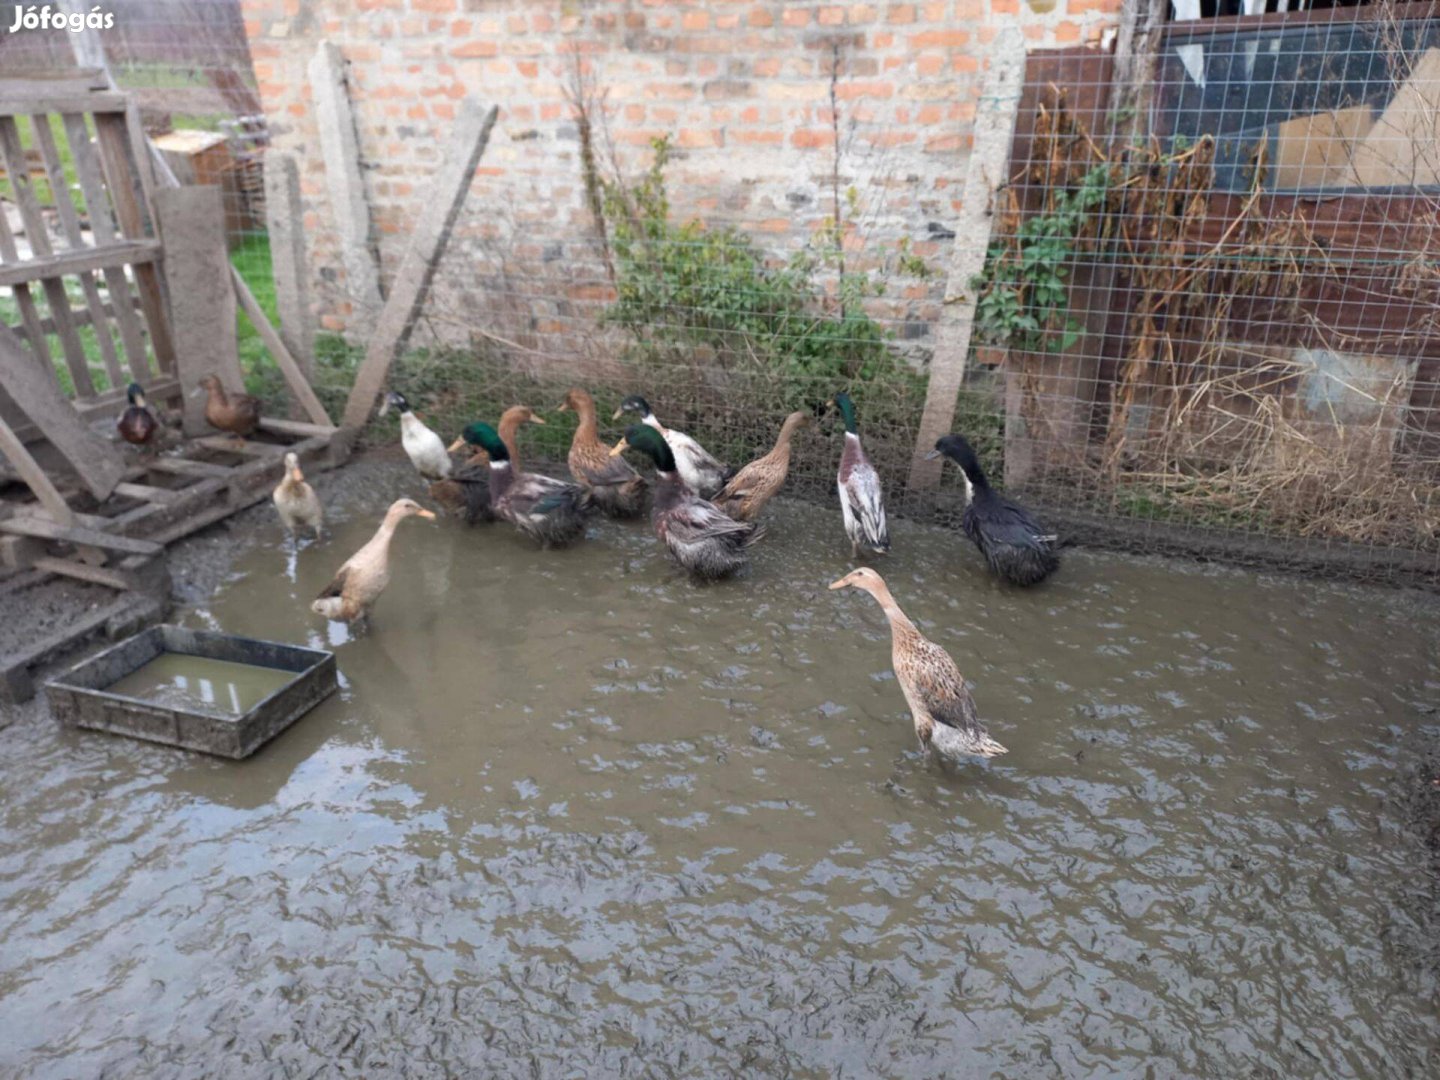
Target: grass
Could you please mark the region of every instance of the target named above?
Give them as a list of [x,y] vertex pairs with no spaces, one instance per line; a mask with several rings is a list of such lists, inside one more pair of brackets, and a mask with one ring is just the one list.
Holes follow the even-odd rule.
[[[71,150],[61,116],[57,114],[49,114],[49,123],[60,162],[60,167],[78,213],[84,215],[86,210],[84,198],[78,188],[78,179]],[[32,174],[32,187],[36,197],[43,205],[54,205],[56,200],[47,175],[43,173]],[[36,146],[32,119],[28,117],[15,117],[21,145],[27,152]],[[14,190],[9,176],[0,176],[0,197],[14,201]]]

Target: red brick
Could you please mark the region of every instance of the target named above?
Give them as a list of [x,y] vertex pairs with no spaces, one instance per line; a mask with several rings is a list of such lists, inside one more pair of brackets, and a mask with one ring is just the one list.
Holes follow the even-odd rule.
[[947,65],[947,57],[935,54],[926,54],[916,58],[916,71],[922,76],[934,76],[943,72]]
[[830,128],[797,129],[791,136],[791,144],[797,148],[806,149],[823,147],[833,145],[834,139],[834,131]]
[[722,129],[703,130],[699,129],[681,128],[677,136],[677,145],[684,148],[701,148],[720,147],[724,145],[724,133]]
[[498,47],[494,41],[472,39],[451,48],[450,55],[459,58],[478,58],[493,57],[498,55]]
[[1055,42],[1064,44],[1077,43],[1081,38],[1080,26],[1073,21],[1067,20],[1061,22],[1054,27],[1053,38]]
[[693,11],[685,13],[682,17],[681,22],[682,28],[688,31],[699,31],[708,29],[710,24],[710,15],[704,11]]
[[840,7],[823,7],[818,10],[817,20],[820,25],[829,26],[842,25],[845,21],[845,10]]
[[808,9],[788,7],[782,14],[782,25],[793,27],[799,27],[808,25],[811,18],[811,13]]
[[839,82],[835,91],[838,100],[854,100],[864,98],[888,98],[894,95],[894,84],[889,82]]
[[957,48],[970,43],[970,33],[965,30],[950,29],[930,31],[913,35],[908,39],[911,50],[937,47],[942,48]]
[[[768,10],[761,8],[756,8],[751,10],[748,17],[748,22],[750,26],[760,28],[768,28],[773,26],[774,20],[772,15]],[[252,38],[258,35],[250,35]]]
[[916,11],[913,4],[890,5],[886,13],[886,22],[893,24],[905,24],[914,23],[916,16]]

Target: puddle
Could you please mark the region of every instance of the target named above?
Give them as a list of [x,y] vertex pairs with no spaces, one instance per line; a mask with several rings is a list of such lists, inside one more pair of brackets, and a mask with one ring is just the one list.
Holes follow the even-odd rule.
[[0,1070],[15,1075],[391,1072],[758,1074],[840,1075],[1361,1076],[1433,1073],[1436,1063],[1435,987],[1406,944],[1423,856],[1387,801],[1437,687],[1434,606],[1408,595],[1072,551],[1054,584],[1026,593],[999,587],[959,536],[899,522],[884,573],[911,619],[953,653],[1006,756],[989,764],[944,770],[917,756],[879,608],[864,595],[825,590],[850,564],[837,513],[783,504],[743,580],[697,590],[672,569],[645,528],[603,524],[573,550],[542,553],[504,529],[406,522],[396,535],[394,576],[365,637],[317,619],[307,603],[374,527],[375,515],[331,511],[334,542],[289,553],[273,527],[188,625],[337,649],[342,689],[243,765],[40,724],[0,731],[0,996],[7,1020]]
[[106,692],[147,701],[173,708],[199,710],[231,716],[243,714],[264,699],[287,685],[294,677],[294,673],[223,660],[173,653],[162,653],[138,669],[106,688]]

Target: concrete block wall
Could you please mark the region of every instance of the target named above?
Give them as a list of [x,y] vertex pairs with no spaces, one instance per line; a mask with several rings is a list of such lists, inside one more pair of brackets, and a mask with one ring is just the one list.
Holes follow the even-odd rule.
[[320,326],[342,333],[356,324],[326,188],[306,67],[322,39],[338,44],[346,60],[383,280],[392,275],[461,99],[469,93],[500,105],[500,120],[435,287],[436,324],[461,332],[466,319],[487,318],[544,353],[547,333],[565,335],[596,314],[608,295],[582,179],[577,125],[567,94],[579,61],[603,102],[599,152],[633,173],[648,164],[650,139],[669,134],[679,151],[668,175],[673,217],[741,227],[778,259],[803,246],[834,212],[833,173],[857,195],[846,223],[849,268],[883,267],[903,237],[935,273],[892,279],[871,310],[923,357],[943,292],[949,227],[960,195],[988,46],[1006,23],[1019,25],[1033,48],[1099,42],[1118,22],[1119,0],[933,0],[929,2],[816,3],[752,0],[242,0],[245,22],[262,98],[278,146],[299,158],[313,300]]

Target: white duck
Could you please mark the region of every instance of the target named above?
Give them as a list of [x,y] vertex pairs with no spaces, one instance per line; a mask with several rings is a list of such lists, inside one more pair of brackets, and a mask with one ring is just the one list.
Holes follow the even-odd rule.
[[674,458],[677,471],[682,482],[695,494],[706,500],[714,498],[737,471],[721,463],[711,455],[694,439],[683,433],[663,426],[654,415],[647,401],[639,395],[631,395],[622,402],[612,419],[619,420],[625,412],[633,412],[647,425],[662,435]]
[[389,392],[379,415],[384,416],[392,406],[400,412],[401,436],[402,446],[414,466],[421,475],[431,481],[445,479],[451,475],[453,464],[443,439],[415,415],[408,402],[400,392]]

